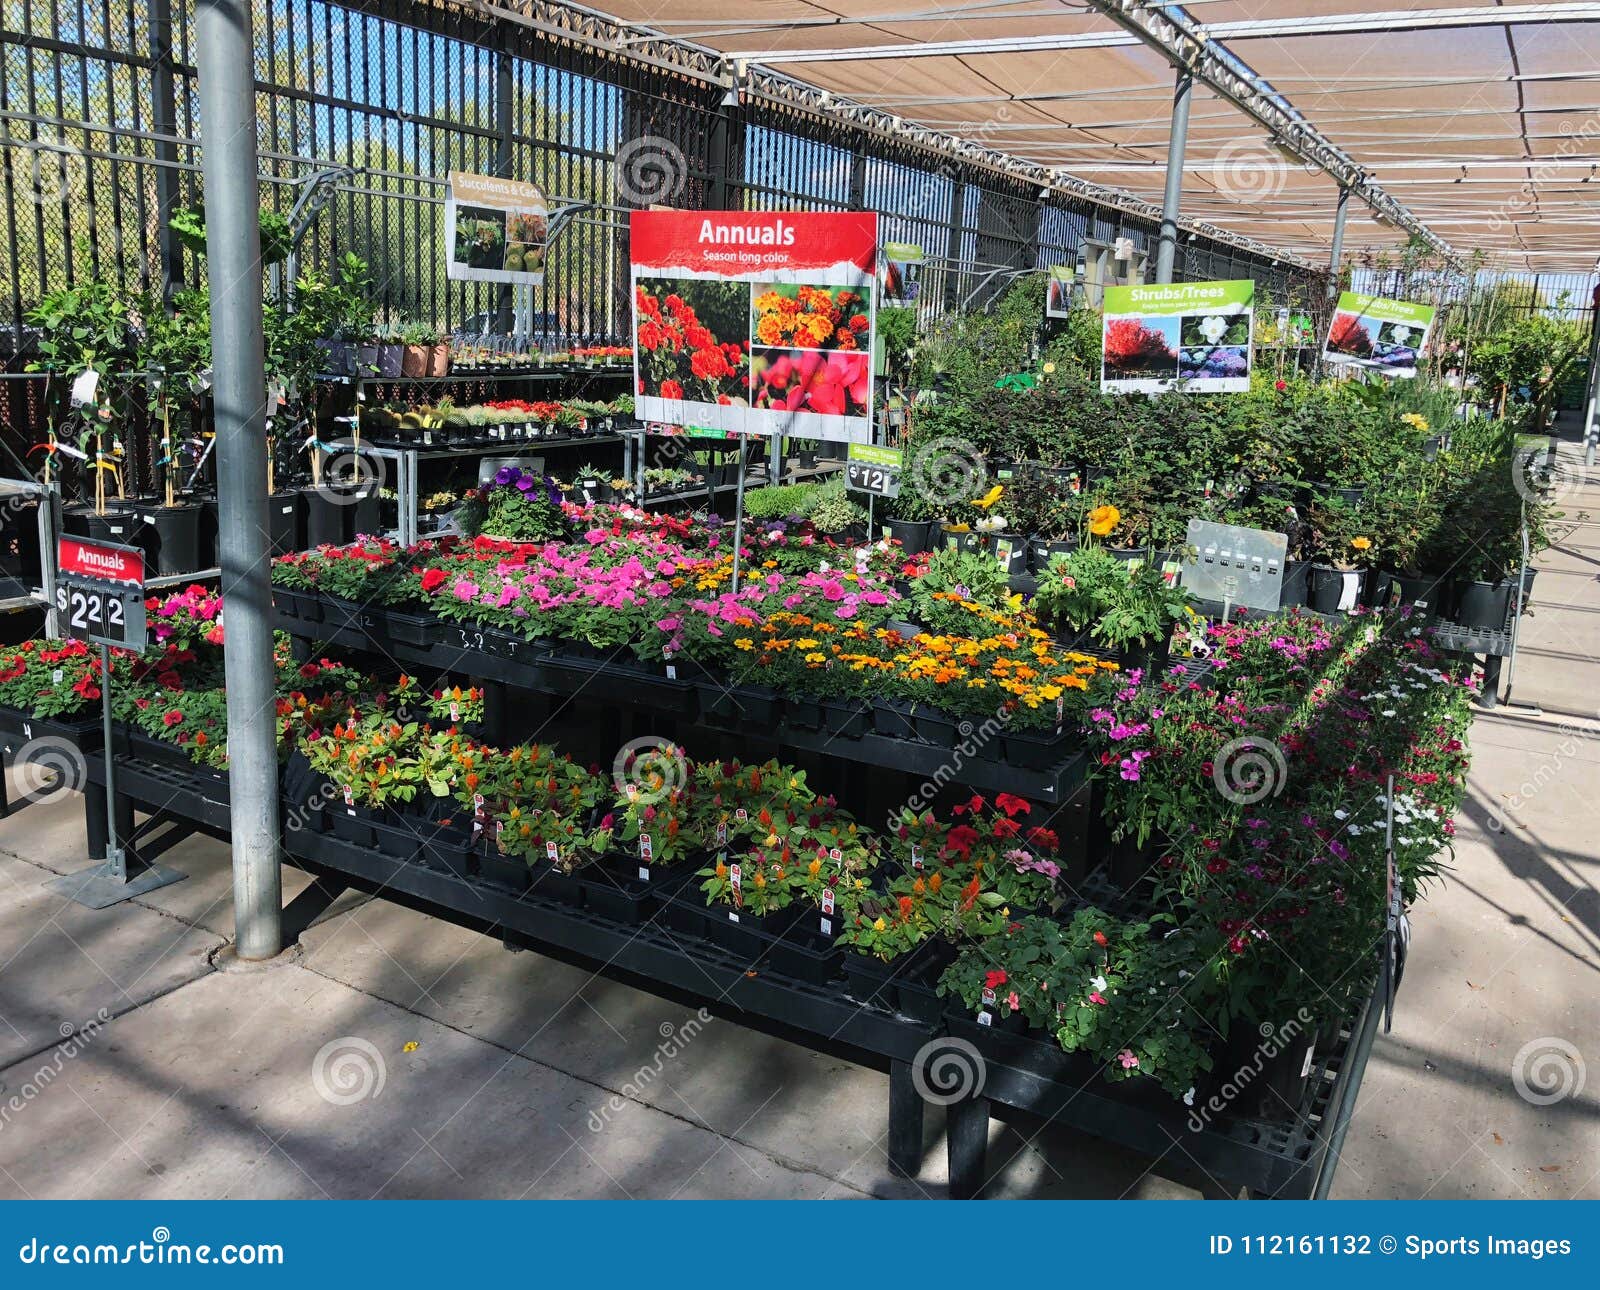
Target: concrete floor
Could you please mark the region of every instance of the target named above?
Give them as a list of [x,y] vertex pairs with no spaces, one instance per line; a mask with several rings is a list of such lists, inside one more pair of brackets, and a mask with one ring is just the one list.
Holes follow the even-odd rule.
[[[262,971],[220,970],[214,958],[232,931],[227,848],[192,836],[165,857],[189,879],[108,911],[92,912],[44,889],[49,879],[85,867],[81,801],[69,793],[0,821],[0,1197],[792,1197],[942,1196],[941,1117],[928,1114],[928,1162],[919,1182],[892,1179],[883,1154],[886,1078],[629,988],[380,900],[346,893],[304,932],[298,961]],[[1475,724],[1472,788],[1450,881],[1414,912],[1414,946],[1392,1033],[1379,1038],[1334,1190],[1346,1197],[1594,1197],[1600,1189],[1600,1072],[1559,1100],[1537,1105],[1552,1078],[1572,1090],[1600,1047],[1600,904],[1594,883],[1600,846],[1600,481],[1574,491],[1558,545],[1543,558],[1514,696],[1547,714],[1484,713]],[[1188,1197],[1218,1190],[1171,1158],[1156,1162],[1056,1129],[1028,1140],[996,1123],[990,1141],[993,1197]],[[309,885],[304,875],[285,869],[286,899]],[[1522,1057],[1531,1099],[1518,1093],[1512,1067]]]

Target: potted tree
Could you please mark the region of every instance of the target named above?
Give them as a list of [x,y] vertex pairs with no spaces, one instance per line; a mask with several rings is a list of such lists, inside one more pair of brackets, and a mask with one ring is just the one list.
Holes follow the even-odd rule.
[[138,305],[144,322],[135,364],[145,372],[149,410],[160,434],[155,444],[155,474],[161,492],[157,498],[141,500],[134,505],[143,521],[142,540],[150,570],[162,574],[187,572],[200,568],[200,529],[205,507],[193,498],[180,496],[184,430],[196,420],[210,362],[209,296],[204,288],[176,292],[169,310],[155,294],[146,295]]
[[[126,304],[109,284],[94,279],[45,294],[24,318],[40,332],[37,344],[39,358],[28,364],[28,371],[48,373],[47,396],[53,406],[47,451],[49,463],[59,468],[61,454],[83,461],[85,501],[63,509],[66,531],[110,541],[131,542],[135,538],[133,510],[123,503],[118,428],[126,419],[127,391],[120,375],[129,369],[135,348]],[[108,494],[108,482],[115,486],[115,501]]]

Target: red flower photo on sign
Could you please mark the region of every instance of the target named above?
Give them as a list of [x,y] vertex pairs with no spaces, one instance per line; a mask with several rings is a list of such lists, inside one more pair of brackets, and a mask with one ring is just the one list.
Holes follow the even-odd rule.
[[785,412],[803,412],[841,416],[865,416],[871,392],[871,376],[867,353],[837,351],[830,353],[796,350],[758,350],[753,357],[751,373],[754,408]]
[[749,361],[745,343],[749,290],[746,284],[684,279],[643,280],[636,286],[637,326],[635,338],[639,363],[638,395],[725,404],[747,402],[746,378]]

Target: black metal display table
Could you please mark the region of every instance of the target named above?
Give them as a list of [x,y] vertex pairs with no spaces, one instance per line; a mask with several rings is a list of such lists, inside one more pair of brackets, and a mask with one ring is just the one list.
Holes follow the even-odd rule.
[[[347,886],[395,898],[438,917],[501,936],[508,945],[547,953],[624,983],[667,997],[693,999],[719,1016],[889,1073],[888,1158],[893,1172],[915,1179],[922,1165],[922,1122],[930,1064],[966,1040],[951,1031],[963,1018],[918,1019],[868,998],[852,998],[845,975],[806,981],[664,925],[658,911],[634,923],[616,921],[584,908],[417,864],[303,826],[284,830],[286,857],[330,888]],[[981,1043],[983,1081],[946,1106],[950,1195],[975,1197],[985,1184],[987,1125],[992,1115],[1027,1131],[1058,1124],[1205,1175],[1228,1192],[1279,1198],[1326,1196],[1378,1022],[1371,1004],[1345,1025],[1318,1064],[1295,1117],[1278,1124],[1217,1116],[1196,1130],[1188,1107],[1138,1083],[1107,1084],[1097,1077],[1049,1078],[1037,1057],[1054,1045],[1031,1044],[1036,1055],[1018,1062],[1018,1038],[996,1035],[994,1048]],[[130,846],[145,857],[195,830],[225,839],[228,823],[226,775],[116,753],[117,813],[130,827]],[[104,794],[85,793],[90,852],[105,838]],[[104,785],[104,754],[87,756],[88,781]]]

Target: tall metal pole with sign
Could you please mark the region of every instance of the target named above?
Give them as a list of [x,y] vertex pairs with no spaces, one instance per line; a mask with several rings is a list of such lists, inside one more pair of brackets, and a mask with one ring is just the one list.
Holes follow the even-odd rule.
[[46,884],[52,889],[89,908],[102,909],[186,878],[186,874],[164,866],[145,866],[135,858],[132,864],[117,832],[118,815],[112,709],[112,647],[140,651],[147,644],[143,554],[137,547],[63,536],[58,546],[55,608],[62,635],[99,646],[106,824],[106,851],[102,862]]
[[275,702],[266,480],[264,359],[252,14],[249,0],[196,0],[196,47],[215,379],[221,588],[226,608],[225,661],[230,773],[230,810],[237,954],[247,960],[273,958],[281,948],[281,887]]

